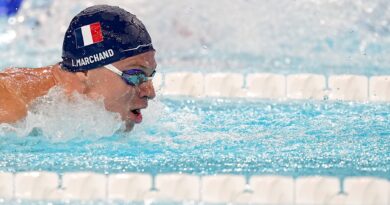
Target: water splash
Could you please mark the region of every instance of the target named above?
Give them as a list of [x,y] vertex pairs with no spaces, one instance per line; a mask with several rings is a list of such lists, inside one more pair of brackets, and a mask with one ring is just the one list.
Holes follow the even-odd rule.
[[15,125],[3,124],[0,127],[1,136],[12,131],[16,136],[41,135],[54,141],[66,141],[75,138],[91,138],[98,139],[105,136],[112,136],[116,131],[120,130],[123,125],[118,114],[113,113],[106,111],[102,100],[91,100],[86,97],[76,93],[73,94],[70,99],[63,93],[62,89],[56,87],[51,89],[47,95],[39,98],[31,105],[27,117],[23,120]]

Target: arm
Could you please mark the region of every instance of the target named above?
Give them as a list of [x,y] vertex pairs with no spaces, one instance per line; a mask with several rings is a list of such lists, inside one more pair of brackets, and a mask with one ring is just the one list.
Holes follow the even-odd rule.
[[27,115],[27,106],[23,99],[10,90],[0,81],[0,123],[10,123],[15,122],[24,117]]

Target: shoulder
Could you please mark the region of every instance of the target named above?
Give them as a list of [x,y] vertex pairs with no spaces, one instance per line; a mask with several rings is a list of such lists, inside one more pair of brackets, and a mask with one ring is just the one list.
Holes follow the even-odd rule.
[[0,80],[0,123],[5,123],[14,122],[26,116],[27,112],[27,106],[23,99],[14,92],[11,90]]
[[7,69],[1,72],[0,73],[0,123],[5,122],[14,122],[26,116],[27,112],[28,104],[38,97],[46,94],[50,88],[54,86],[54,78],[50,67],[43,68],[38,68],[34,69],[28,68],[15,68]]
[[55,86],[55,82],[52,69],[51,67],[46,67],[42,68],[28,68],[10,69],[6,70],[2,73],[4,77],[0,77],[0,81],[3,81],[8,88],[12,90],[15,94],[23,98],[26,103],[29,103],[36,98],[46,94],[51,87]]

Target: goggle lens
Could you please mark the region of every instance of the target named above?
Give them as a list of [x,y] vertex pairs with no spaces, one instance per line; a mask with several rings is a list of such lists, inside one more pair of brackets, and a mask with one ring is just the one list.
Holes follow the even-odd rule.
[[142,70],[138,69],[133,69],[129,70],[126,70],[122,72],[122,78],[128,85],[135,86],[139,86],[139,85],[152,79],[156,71],[153,72],[150,77],[147,77],[147,76]]

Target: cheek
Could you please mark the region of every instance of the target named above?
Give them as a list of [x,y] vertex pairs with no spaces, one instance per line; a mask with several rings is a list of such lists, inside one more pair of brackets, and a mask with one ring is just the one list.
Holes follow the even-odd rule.
[[108,110],[119,112],[126,112],[129,110],[136,93],[134,89],[127,87],[129,86],[121,87],[116,87],[115,90],[113,85],[110,90],[105,97],[105,105]]
[[99,96],[104,98],[104,102],[105,108],[109,111],[113,112],[117,112],[123,115],[127,114],[129,110],[133,100],[136,95],[136,89],[131,87],[124,83],[121,79],[117,78],[108,78],[101,76],[94,78],[94,82],[91,86],[91,92]]
[[120,97],[123,95],[129,95],[128,86],[121,81],[122,80],[116,79],[102,78],[96,81],[97,83],[94,84],[95,90],[101,94],[106,99],[122,98]]

